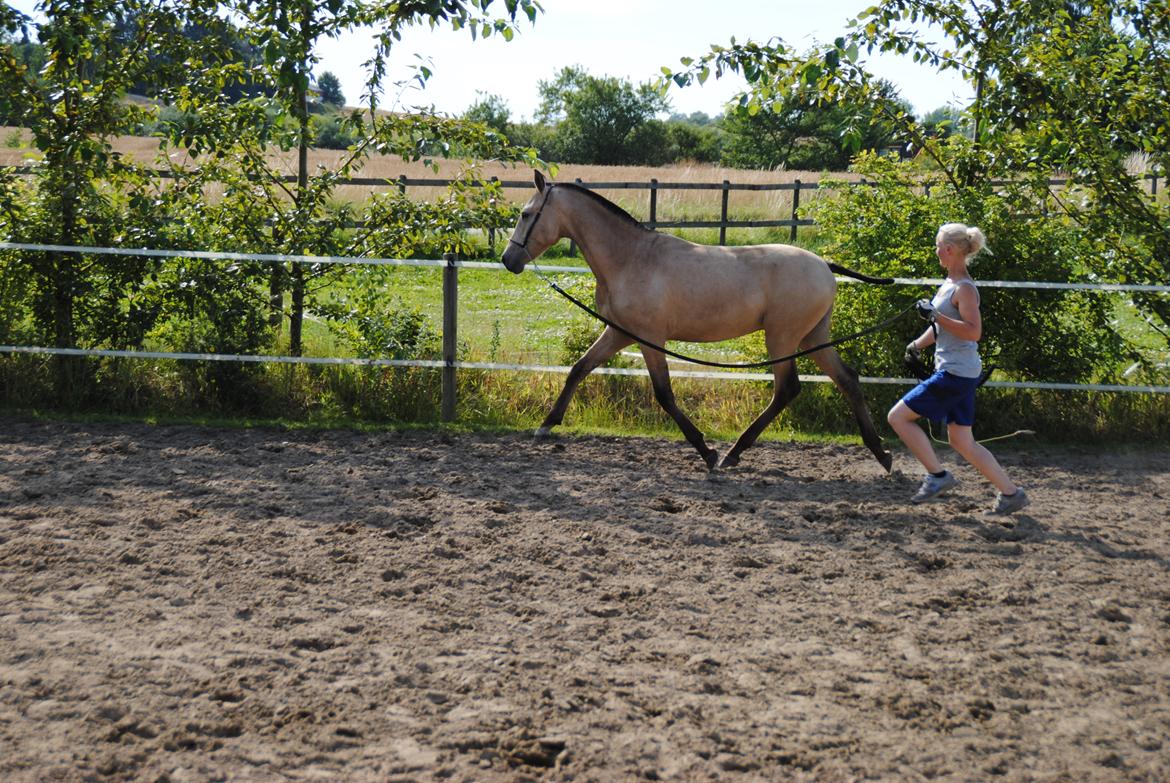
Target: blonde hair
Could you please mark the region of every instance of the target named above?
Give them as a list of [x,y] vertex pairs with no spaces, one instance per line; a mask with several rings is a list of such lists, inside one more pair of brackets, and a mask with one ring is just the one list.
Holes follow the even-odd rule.
[[964,255],[967,262],[971,263],[972,258],[986,248],[986,240],[982,231],[976,227],[970,227],[961,223],[949,223],[944,225],[939,229],[938,236],[942,242],[953,245],[961,249],[965,249]]

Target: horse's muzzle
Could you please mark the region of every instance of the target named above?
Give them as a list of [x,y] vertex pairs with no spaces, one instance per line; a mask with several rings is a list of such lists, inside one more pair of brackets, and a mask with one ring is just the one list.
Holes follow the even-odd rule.
[[511,272],[515,274],[521,273],[524,269],[530,257],[528,253],[524,247],[512,242],[504,252],[501,259],[504,266]]

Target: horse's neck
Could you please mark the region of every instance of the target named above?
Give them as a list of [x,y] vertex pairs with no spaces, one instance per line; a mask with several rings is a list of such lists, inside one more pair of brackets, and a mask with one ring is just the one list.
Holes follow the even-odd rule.
[[619,272],[629,259],[638,255],[637,250],[641,243],[655,235],[609,212],[604,206],[585,196],[577,196],[579,203],[566,213],[566,235],[579,246],[586,261],[600,282]]

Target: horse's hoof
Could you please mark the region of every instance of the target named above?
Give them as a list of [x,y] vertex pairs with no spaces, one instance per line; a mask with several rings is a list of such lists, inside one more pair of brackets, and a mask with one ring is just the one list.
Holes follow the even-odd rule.
[[737,466],[740,461],[739,455],[735,455],[728,453],[730,454],[724,456],[719,465],[720,468],[731,468]]
[[551,438],[552,432],[550,427],[541,426],[534,431],[534,439],[538,441],[545,440]]
[[709,471],[714,471],[717,469],[719,462],[718,452],[713,449],[703,455],[703,458]]
[[883,466],[887,473],[892,472],[893,458],[892,454],[888,451],[883,451],[881,455],[878,456],[879,463]]

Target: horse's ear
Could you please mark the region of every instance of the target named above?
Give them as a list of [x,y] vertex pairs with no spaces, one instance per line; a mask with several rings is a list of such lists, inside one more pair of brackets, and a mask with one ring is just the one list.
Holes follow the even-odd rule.
[[534,171],[534,182],[537,189],[543,193],[547,185],[544,175],[539,171]]

